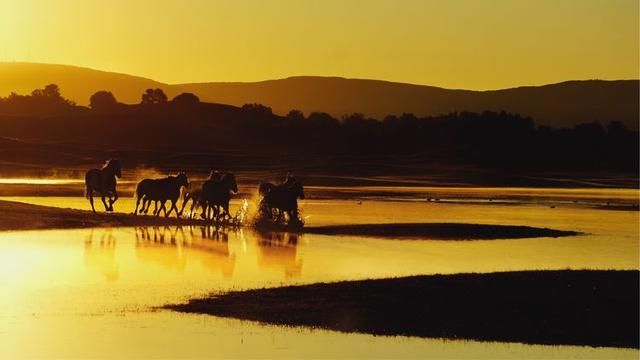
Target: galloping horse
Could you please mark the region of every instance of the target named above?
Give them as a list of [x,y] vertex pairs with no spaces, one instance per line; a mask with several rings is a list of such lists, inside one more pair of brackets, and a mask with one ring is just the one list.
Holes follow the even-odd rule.
[[[151,201],[155,201],[154,215],[158,216],[163,209],[166,218],[174,211],[179,218],[181,214],[177,208],[177,201],[180,196],[180,191],[183,186],[188,187],[188,180],[185,172],[181,172],[176,176],[172,176],[162,179],[144,179],[137,186],[135,194],[137,198],[134,214],[138,214],[138,208],[142,200],[143,203],[139,213],[147,213],[149,209]],[[165,204],[168,199],[172,203],[169,211],[167,212]],[[162,203],[158,209],[158,202]]]
[[[238,192],[237,182],[234,173],[228,172],[212,178],[204,182],[202,189],[202,194],[201,198],[202,210],[201,217],[205,219],[208,218],[207,214],[208,208],[213,209],[216,220],[219,220],[221,216],[231,218],[229,211],[229,203],[231,196],[231,192],[236,193]],[[220,214],[219,206],[223,210]]]
[[182,215],[186,206],[191,199],[192,202],[189,214],[189,218],[193,218],[196,210],[198,206],[203,206],[202,201],[202,189],[196,189],[192,190],[184,191],[183,198],[182,207],[179,214]]
[[[96,168],[88,170],[85,175],[85,186],[86,184],[85,195],[90,202],[94,214],[96,212],[94,207],[93,196],[94,191],[101,194],[101,199],[105,207],[105,211],[112,212],[113,210],[113,205],[118,198],[118,195],[116,189],[116,177],[121,179],[121,165],[118,159],[112,159],[107,161],[101,169],[96,169]],[[109,198],[109,204],[104,200],[107,195]]]
[[[263,197],[263,201],[267,212],[270,216],[273,209],[287,214],[290,222],[292,221],[299,222],[298,215],[298,207],[297,200],[298,198],[303,199],[305,198],[302,182],[292,177],[288,176],[285,183],[277,185],[272,183],[264,182],[260,183],[259,192]],[[277,215],[280,217],[281,213]]]

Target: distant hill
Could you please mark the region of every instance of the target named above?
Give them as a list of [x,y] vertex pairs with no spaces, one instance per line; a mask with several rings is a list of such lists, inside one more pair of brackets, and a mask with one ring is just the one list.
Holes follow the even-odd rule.
[[0,62],[0,96],[5,96],[12,92],[20,94],[29,94],[33,89],[40,88],[51,83],[58,84],[64,97],[74,101],[80,105],[88,105],[90,96],[98,90],[111,90],[122,103],[140,103],[141,95],[145,89],[159,87],[165,89],[170,89],[167,85],[149,79],[123,74],[108,72],[73,66],[50,64],[24,63],[12,63]]
[[48,83],[55,83],[59,85],[64,96],[81,104],[87,104],[91,94],[98,90],[108,90],[113,92],[119,101],[127,103],[139,103],[141,93],[147,88],[160,87],[171,97],[181,92],[194,92],[202,101],[235,105],[239,106],[247,103],[261,103],[271,107],[277,114],[285,114],[292,109],[299,109],[308,114],[314,111],[323,111],[338,117],[347,114],[357,112],[380,119],[389,114],[413,113],[418,116],[438,115],[458,111],[471,111],[480,112],[486,110],[513,112],[532,117],[537,124],[558,127],[571,127],[577,124],[595,120],[603,121],[620,120],[632,129],[638,129],[639,90],[640,80],[619,80],[613,81],[591,80],[570,81],[542,86],[532,86],[490,91],[453,90],[435,87],[374,80],[349,79],[330,77],[298,77],[249,83],[202,83],[169,85],[144,78],[71,66],[23,63],[0,63],[0,97],[12,92],[27,93]]

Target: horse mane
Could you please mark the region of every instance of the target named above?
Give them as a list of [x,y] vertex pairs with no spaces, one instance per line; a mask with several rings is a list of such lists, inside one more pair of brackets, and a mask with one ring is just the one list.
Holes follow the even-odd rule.
[[105,162],[102,167],[102,169],[106,169],[109,168],[115,163],[119,164],[119,160],[117,159],[113,159],[113,158],[106,161]]
[[259,185],[259,193],[262,195],[264,195],[271,191],[276,185],[272,183],[268,182],[261,182]]

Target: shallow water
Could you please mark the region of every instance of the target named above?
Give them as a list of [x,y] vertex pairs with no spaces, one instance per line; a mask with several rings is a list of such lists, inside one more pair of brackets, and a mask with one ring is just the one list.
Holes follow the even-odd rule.
[[[0,233],[0,343],[0,358],[48,357],[149,358],[255,357],[284,358],[317,357],[408,358],[423,357],[448,358],[638,358],[637,350],[560,346],[544,346],[346,334],[321,330],[267,326],[255,323],[202,315],[187,315],[155,308],[160,305],[184,301],[188,298],[226,290],[367,278],[378,278],[419,274],[541,269],[639,269],[638,212],[540,206],[528,204],[497,205],[378,201],[339,201],[307,200],[301,204],[309,225],[349,223],[418,222],[462,222],[540,226],[585,232],[576,237],[481,241],[403,241],[390,239],[283,234],[261,234],[250,230],[219,232],[202,227],[89,229],[13,232]],[[87,208],[86,200],[81,198],[23,198],[27,202],[68,207]],[[123,210],[132,204],[125,199],[120,205]]]

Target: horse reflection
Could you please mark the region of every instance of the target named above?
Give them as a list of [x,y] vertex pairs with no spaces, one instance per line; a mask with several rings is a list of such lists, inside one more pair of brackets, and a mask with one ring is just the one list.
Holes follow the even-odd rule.
[[158,226],[152,226],[150,227],[139,227],[135,229],[136,241],[138,245],[151,244],[160,244],[181,245],[189,240],[182,227]]
[[269,233],[258,233],[259,236],[257,256],[258,266],[264,269],[271,269],[280,270],[284,272],[285,277],[298,277],[302,274],[303,259],[297,259],[297,248],[300,237],[298,234],[285,232],[271,232]]
[[236,259],[236,254],[229,252],[229,228],[210,226],[199,227],[200,237],[194,237],[191,246],[192,249],[202,250],[199,253],[202,266],[212,271],[220,271],[224,278],[231,278],[234,272]]
[[116,241],[110,229],[104,230],[102,234],[97,241],[94,242],[94,229],[92,229],[85,238],[84,247],[84,262],[86,267],[100,272],[105,276],[106,280],[112,282],[118,280],[119,274],[118,265],[115,260],[115,253]]
[[228,247],[228,241],[229,235],[228,231],[210,226],[190,226],[186,228],[180,227],[170,227],[140,227],[136,229],[136,255],[139,259],[160,264],[166,267],[180,271],[184,271],[189,261],[194,259],[199,261],[203,267],[211,271],[220,271],[225,278],[230,278],[233,274],[235,266],[235,254],[231,254]]

